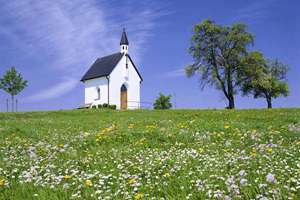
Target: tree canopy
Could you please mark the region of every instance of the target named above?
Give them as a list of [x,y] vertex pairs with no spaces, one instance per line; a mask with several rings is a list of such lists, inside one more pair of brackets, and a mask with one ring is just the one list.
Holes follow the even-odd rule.
[[219,25],[210,20],[204,20],[201,24],[196,24],[193,31],[194,33],[191,40],[191,46],[189,50],[194,60],[194,63],[186,66],[186,75],[189,77],[197,73],[200,75],[200,84],[203,89],[206,85],[215,87],[216,89],[221,90],[228,101],[228,108],[233,109],[235,105],[234,97],[241,83],[243,71],[245,66],[243,62],[248,53],[248,48],[253,42],[253,35],[247,31],[246,25],[242,24],[235,24],[231,26],[225,26]]
[[23,78],[20,73],[17,72],[14,66],[12,68],[8,70],[4,76],[0,80],[0,89],[2,89],[11,95],[12,103],[12,111],[14,111],[14,96],[15,96],[21,92],[27,85],[28,81],[27,80],[23,80]]
[[245,62],[248,66],[244,73],[246,78],[243,83],[242,89],[243,95],[253,95],[254,98],[265,98],[267,102],[268,108],[272,108],[272,99],[282,96],[288,96],[289,92],[288,85],[286,81],[286,74],[288,70],[287,66],[277,60],[266,60],[261,53],[257,52],[252,52],[245,60]]
[[158,98],[155,101],[153,107],[154,105],[154,109],[168,109],[172,108],[172,103],[170,102],[171,100],[171,95],[165,95],[161,93],[160,93]]

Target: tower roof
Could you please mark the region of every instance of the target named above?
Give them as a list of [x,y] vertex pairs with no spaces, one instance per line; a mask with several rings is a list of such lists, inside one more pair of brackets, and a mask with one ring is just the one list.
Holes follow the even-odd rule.
[[120,45],[129,45],[129,44],[125,30],[125,29],[124,27],[122,34],[120,42]]

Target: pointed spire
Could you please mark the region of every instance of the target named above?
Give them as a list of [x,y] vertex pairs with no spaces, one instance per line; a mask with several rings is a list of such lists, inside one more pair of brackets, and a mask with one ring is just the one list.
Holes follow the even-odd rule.
[[125,28],[123,28],[123,31],[120,42],[120,45],[129,45],[129,44],[125,30]]

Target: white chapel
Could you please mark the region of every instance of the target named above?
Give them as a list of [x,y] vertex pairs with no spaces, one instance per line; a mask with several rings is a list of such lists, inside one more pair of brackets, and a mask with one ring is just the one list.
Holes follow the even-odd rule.
[[81,80],[84,84],[85,88],[85,106],[88,107],[95,105],[103,104],[116,105],[117,109],[136,109],[140,108],[140,88],[142,80],[143,80],[138,70],[128,52],[129,42],[124,28],[121,38],[120,43],[120,52],[109,55],[96,59],[96,60],[82,78]]

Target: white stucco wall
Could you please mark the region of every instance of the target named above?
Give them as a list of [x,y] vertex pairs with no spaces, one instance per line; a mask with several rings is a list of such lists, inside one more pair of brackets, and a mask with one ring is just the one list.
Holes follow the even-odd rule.
[[[87,80],[84,82],[85,86],[85,104],[89,104],[91,103],[94,105],[106,103],[108,103],[108,82],[106,77],[100,77],[102,78],[90,79],[92,80]],[[100,99],[97,99],[98,95],[97,90],[98,86],[100,89]]]
[[140,108],[140,84],[141,80],[138,74],[134,68],[132,63],[131,63],[129,58],[127,58],[128,65],[128,69],[126,69],[126,56],[123,56],[116,67],[114,69],[110,75],[110,104],[114,104],[116,105],[118,109],[120,109],[121,91],[121,87],[124,83],[125,84],[127,88],[127,96],[128,104],[127,102],[128,109],[136,109]]
[[[127,58],[128,65],[128,69],[126,69],[126,56],[123,56],[117,65],[111,73],[109,77],[109,96],[108,93],[108,81],[106,77],[104,77],[88,80],[84,82],[85,86],[85,104],[89,104],[91,103],[94,105],[106,103],[117,106],[117,109],[120,109],[121,99],[121,87],[124,83],[127,88],[127,98],[128,102],[127,105],[128,109],[136,109],[140,108],[140,84],[141,80],[139,76],[129,58]],[[96,100],[98,95],[97,94],[97,88],[99,87],[101,92],[101,96],[100,100]],[[109,103],[108,100],[108,95],[109,97]]]

